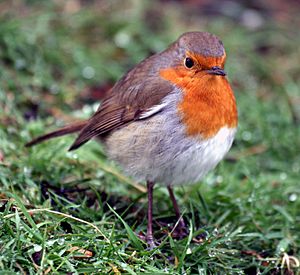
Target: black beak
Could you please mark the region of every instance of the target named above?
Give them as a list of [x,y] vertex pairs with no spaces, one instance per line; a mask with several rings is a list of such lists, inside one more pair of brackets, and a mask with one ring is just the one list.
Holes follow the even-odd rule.
[[226,76],[226,72],[221,68],[217,66],[212,67],[210,70],[208,70],[209,75],[210,74],[215,75]]

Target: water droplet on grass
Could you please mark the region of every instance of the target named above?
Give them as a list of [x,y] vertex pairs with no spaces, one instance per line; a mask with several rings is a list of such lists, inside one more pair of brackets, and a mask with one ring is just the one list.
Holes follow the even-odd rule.
[[244,131],[242,134],[242,139],[245,141],[250,141],[252,138],[252,133],[248,131]]
[[77,153],[71,152],[67,152],[66,155],[68,158],[74,159],[78,159],[78,157]]
[[218,183],[222,183],[223,182],[223,178],[220,174],[218,177],[217,175],[216,182]]
[[26,61],[24,59],[20,58],[21,59],[17,59],[15,62],[15,68],[18,70],[24,69],[26,66]]
[[105,175],[104,171],[100,170],[99,169],[96,173],[96,178],[100,178],[104,176]]
[[250,203],[255,201],[255,197],[252,193],[251,196],[247,199],[248,203],[249,201]]
[[281,172],[283,173],[280,173],[280,179],[282,180],[286,180],[287,178],[287,174],[285,172]]
[[49,246],[52,246],[56,241],[57,240],[52,239],[48,241],[45,243]]
[[190,247],[189,247],[186,252],[187,255],[192,254],[192,251]]
[[35,247],[33,248],[35,252],[38,252],[42,250],[42,246],[37,244],[33,246]]
[[83,68],[82,72],[82,76],[87,79],[92,79],[95,75],[95,70],[94,68],[90,66],[87,66]]
[[25,166],[23,169],[24,174],[26,175],[30,175],[32,171],[32,169]]
[[57,242],[59,245],[63,245],[65,243],[65,239],[63,238],[59,238],[57,241]]
[[215,228],[212,233],[213,236],[218,236],[219,232],[217,228]]
[[124,32],[120,32],[116,34],[114,40],[116,45],[121,48],[125,48],[130,42],[131,38],[128,33]]
[[54,85],[53,83],[50,87],[50,90],[51,94],[58,94],[60,90],[59,91],[59,86],[58,85],[54,83]]
[[215,252],[211,252],[211,250],[208,254],[209,257],[215,257],[216,255],[216,253]]
[[294,202],[297,200],[298,196],[296,193],[293,193],[289,195],[289,198],[288,196],[289,201]]

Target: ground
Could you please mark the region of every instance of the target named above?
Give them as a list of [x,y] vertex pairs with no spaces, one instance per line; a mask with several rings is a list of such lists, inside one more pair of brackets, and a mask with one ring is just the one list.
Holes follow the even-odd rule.
[[[270,274],[299,274],[300,246],[300,189],[299,185],[300,163],[300,68],[299,5],[296,1],[235,1],[176,1],[3,1],[0,5],[0,215],[0,274],[83,274]],[[124,176],[116,165],[107,160],[101,145],[94,141],[75,152],[66,152],[73,140],[72,136],[51,141],[30,149],[23,147],[31,138],[75,120],[88,117],[97,107],[104,95],[119,77],[149,54],[162,50],[182,33],[191,30],[203,30],[213,32],[221,38],[227,51],[226,71],[236,95],[239,112],[239,127],[233,147],[226,159],[200,183],[176,189],[176,195],[191,233],[186,238],[179,240],[172,236],[172,225],[176,222],[167,192],[164,187],[156,187],[154,194],[155,237],[162,243],[156,250],[147,251],[145,243],[135,236],[143,236],[146,230],[146,197],[144,185]]]

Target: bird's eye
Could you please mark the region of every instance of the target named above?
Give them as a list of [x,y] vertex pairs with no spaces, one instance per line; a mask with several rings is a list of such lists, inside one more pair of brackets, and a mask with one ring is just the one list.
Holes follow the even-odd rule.
[[194,62],[191,58],[187,57],[187,59],[186,57],[184,63],[187,68],[192,68],[194,66]]

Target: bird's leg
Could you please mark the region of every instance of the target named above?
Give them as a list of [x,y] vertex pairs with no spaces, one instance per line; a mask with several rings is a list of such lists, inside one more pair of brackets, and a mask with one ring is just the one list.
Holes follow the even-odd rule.
[[180,212],[175,196],[171,187],[170,186],[166,187],[168,188],[169,193],[174,209],[177,220],[179,220],[178,226],[179,232],[180,237],[186,236],[187,232],[186,233],[187,229],[185,223],[182,217],[181,216]]
[[146,239],[147,243],[148,244],[150,249],[153,249],[155,246],[153,235],[153,222],[152,218],[153,210],[153,188],[155,184],[154,182],[147,181],[148,202],[148,210],[147,214],[148,218],[147,231]]

